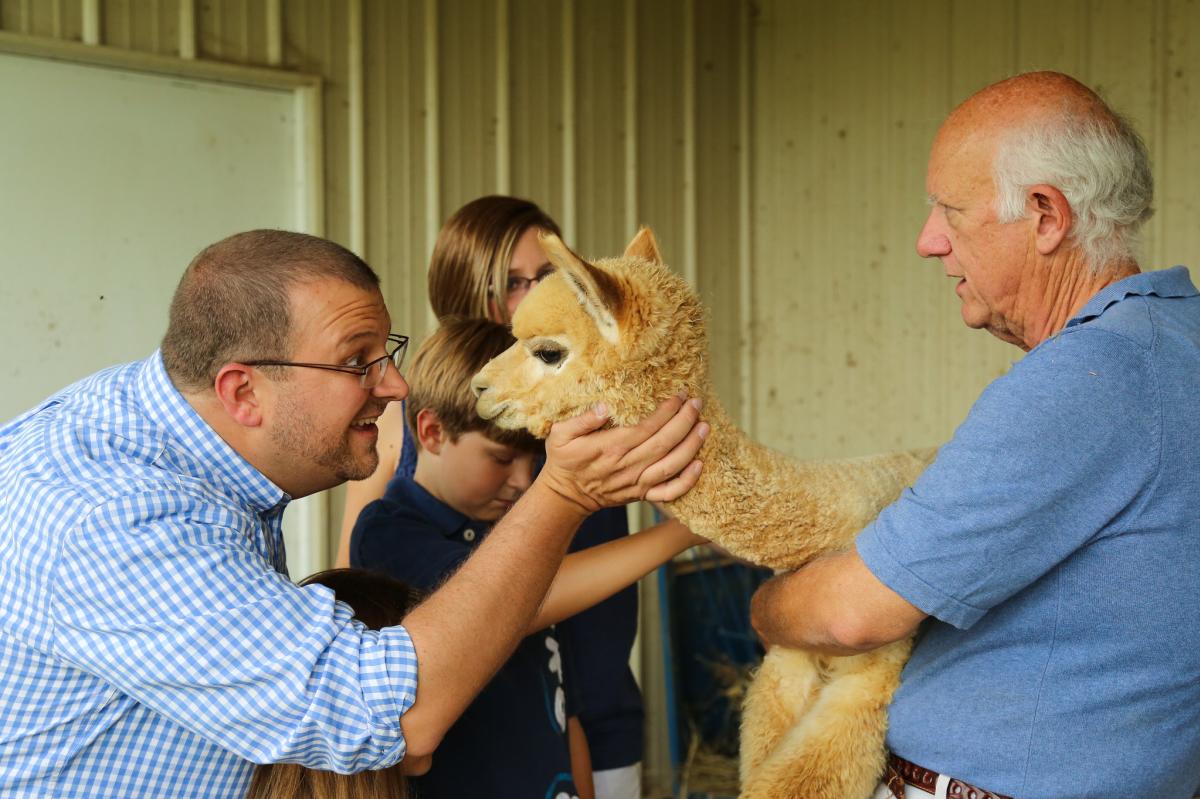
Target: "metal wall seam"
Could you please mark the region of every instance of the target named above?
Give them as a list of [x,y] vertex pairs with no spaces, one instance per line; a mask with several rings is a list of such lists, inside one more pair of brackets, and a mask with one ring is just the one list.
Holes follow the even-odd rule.
[[738,232],[739,239],[738,248],[739,339],[740,421],[742,428],[754,438],[754,369],[753,300],[752,161],[751,157],[752,135],[752,115],[751,0],[740,0],[738,35]]
[[179,25],[178,23],[179,53],[181,59],[194,60],[197,55],[196,32],[196,15],[195,0],[179,0],[178,5]]
[[496,0],[496,56],[495,83],[496,105],[496,193],[506,195],[511,192],[511,172],[510,135],[511,131],[509,86],[510,82],[509,23],[509,9],[508,0]]
[[636,0],[625,0],[624,15],[625,24],[624,39],[624,87],[625,167],[624,206],[626,227],[625,236],[632,237],[638,228],[639,220],[637,189],[638,149],[637,112],[637,13]]
[[[425,142],[426,146],[425,171],[426,250],[424,261],[428,263],[440,228],[441,218],[440,199],[440,155],[439,138],[440,130],[439,90],[438,5],[437,0],[425,0],[424,9],[425,65],[424,86],[425,114]],[[426,303],[427,329],[431,330],[437,327],[437,320],[430,306]]]
[[361,257],[366,257],[365,141],[364,64],[364,40],[362,0],[348,0],[346,8],[348,36],[347,49],[348,64],[347,83],[348,105],[348,151],[349,249]]
[[272,66],[280,66],[283,62],[283,33],[281,0],[266,0],[266,33],[267,63]]
[[682,74],[683,158],[683,275],[693,289],[698,289],[698,248],[696,146],[697,89],[696,84],[696,41],[695,0],[683,0],[683,69]]
[[[93,45],[101,45],[101,11],[100,0],[81,0],[82,26],[82,40],[84,44]],[[26,14],[25,21],[27,26],[31,17]]]
[[1166,197],[1165,185],[1169,179],[1170,174],[1167,169],[1167,129],[1169,117],[1168,85],[1169,81],[1169,57],[1171,44],[1168,40],[1167,0],[1155,0],[1154,11],[1153,41],[1157,44],[1151,50],[1154,97],[1154,110],[1150,143],[1158,177],[1154,188],[1159,207],[1148,222],[1152,240],[1152,252],[1142,252],[1152,268],[1166,267],[1166,218],[1160,197]]
[[575,7],[574,0],[563,0],[562,5],[562,128],[563,132],[562,151],[562,174],[563,188],[562,228],[566,241],[575,246],[577,235],[576,212],[576,154],[575,81],[574,13]]

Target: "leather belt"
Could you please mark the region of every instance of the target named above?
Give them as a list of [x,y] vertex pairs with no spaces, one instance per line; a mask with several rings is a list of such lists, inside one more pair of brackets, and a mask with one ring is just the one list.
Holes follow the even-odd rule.
[[[884,777],[884,782],[897,799],[902,799],[905,785],[913,787],[928,793],[933,797],[936,793],[936,786],[940,775],[936,772],[922,767],[893,754],[889,754],[887,766]],[[950,777],[945,796],[949,799],[1011,799],[1011,797],[988,791]]]

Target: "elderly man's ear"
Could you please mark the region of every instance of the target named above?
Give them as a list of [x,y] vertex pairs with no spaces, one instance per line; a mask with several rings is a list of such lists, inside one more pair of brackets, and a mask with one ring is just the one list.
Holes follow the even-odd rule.
[[1029,188],[1027,194],[1027,205],[1037,221],[1036,234],[1036,245],[1038,253],[1044,256],[1054,253],[1066,238],[1073,222],[1073,213],[1069,203],[1061,191],[1055,187],[1047,184],[1040,184]]
[[223,366],[214,380],[214,390],[217,401],[232,420],[244,427],[259,427],[262,423],[262,410],[259,398],[255,389],[255,376],[252,369],[241,364],[234,363]]

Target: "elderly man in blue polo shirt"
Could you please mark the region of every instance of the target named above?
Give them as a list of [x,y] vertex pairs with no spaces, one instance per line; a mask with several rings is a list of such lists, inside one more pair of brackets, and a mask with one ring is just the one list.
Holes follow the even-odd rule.
[[706,431],[695,403],[672,398],[639,426],[607,430],[599,409],[557,426],[548,439],[546,464],[536,481],[456,574],[394,627],[369,631],[323,586],[296,587],[286,576],[280,521],[289,500],[369,475],[377,466],[375,419],[408,389],[398,370],[407,339],[393,334],[375,273],[352,253],[322,239],[280,231],[249,231],[210,246],[192,262],[177,289],[163,346],[146,360],[105,370],[63,390],[0,429],[0,795],[7,797],[243,797],[255,763],[288,762],[344,773],[393,766],[419,772],[446,731],[522,639],[580,522],[600,505],[681,495],[696,481],[700,464],[691,462]]
[[838,654],[867,650],[921,631],[890,710],[890,766],[876,797],[1019,797],[1023,799],[1083,799],[1087,797],[1191,797],[1200,783],[1200,299],[1185,267],[1141,274],[1130,244],[1151,212],[1152,182],[1146,150],[1132,129],[1085,86],[1062,74],[1034,72],[990,86],[959,105],[936,134],[926,175],[931,211],[916,245],[921,256],[939,259],[961,302],[962,320],[1028,352],[1008,374],[992,383],[922,477],[857,538],[856,547],[770,581],[753,597],[753,624],[770,642]]

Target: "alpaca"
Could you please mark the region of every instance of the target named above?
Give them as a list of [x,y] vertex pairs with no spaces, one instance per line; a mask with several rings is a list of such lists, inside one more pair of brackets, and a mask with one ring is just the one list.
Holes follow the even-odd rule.
[[[554,422],[582,413],[600,401],[607,405],[613,424],[629,425],[647,416],[663,398],[682,393],[703,399],[703,417],[712,427],[699,456],[705,465],[697,485],[666,507],[681,522],[740,558],[779,570],[793,570],[817,556],[849,547],[857,533],[932,461],[933,450],[824,462],[798,462],[753,442],[734,426],[713,392],[709,378],[704,313],[698,299],[685,282],[663,264],[652,232],[642,229],[621,258],[585,263],[552,234],[540,240],[556,271],[534,289],[516,311],[512,328],[518,343],[487,364],[473,381],[479,414],[506,429],[524,428],[544,438]],[[912,643],[907,639],[858,656],[830,657],[772,646],[751,685],[744,705],[740,763],[743,799],[868,799],[884,770],[886,710]]]

